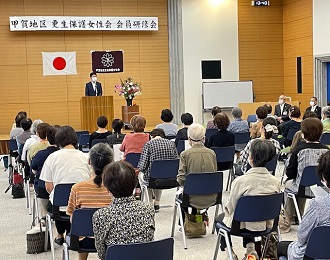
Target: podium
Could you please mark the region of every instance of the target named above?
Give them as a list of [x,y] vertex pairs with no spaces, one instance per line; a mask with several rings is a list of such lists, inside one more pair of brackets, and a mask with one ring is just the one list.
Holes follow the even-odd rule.
[[90,133],[95,131],[97,128],[97,118],[100,116],[106,116],[110,125],[114,118],[113,96],[87,96],[81,98],[80,104],[81,120],[81,130],[88,130]]
[[134,115],[138,115],[139,113],[139,106],[137,105],[133,105],[135,106],[122,106],[122,118],[123,122],[128,123],[129,123],[131,119]]

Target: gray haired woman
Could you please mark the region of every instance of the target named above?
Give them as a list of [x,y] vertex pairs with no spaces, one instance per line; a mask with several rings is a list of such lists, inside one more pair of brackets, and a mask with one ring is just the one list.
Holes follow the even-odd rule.
[[329,133],[330,131],[330,106],[326,106],[322,108],[322,119],[323,129],[323,133]]

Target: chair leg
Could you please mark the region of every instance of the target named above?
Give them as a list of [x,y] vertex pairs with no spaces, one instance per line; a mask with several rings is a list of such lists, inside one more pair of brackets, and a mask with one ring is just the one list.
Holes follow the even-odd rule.
[[226,187],[226,191],[230,191],[228,190],[231,180],[231,173],[229,169],[228,175]]
[[177,209],[177,205],[175,202],[174,208],[173,219],[172,224],[171,237],[174,237],[174,233],[176,218]]
[[69,249],[67,244],[65,243],[63,243],[63,260],[69,260]]
[[219,234],[217,236],[217,241],[215,250],[213,260],[216,260],[218,255],[220,245],[221,237],[222,236],[220,231]]
[[296,198],[295,196],[292,197],[294,205],[298,219],[300,225],[301,222],[301,217],[299,209]]
[[265,259],[264,258],[266,251],[266,250],[268,246],[269,240],[271,236],[271,233],[269,233],[266,238],[266,239],[262,252],[261,259]]
[[214,234],[215,230],[215,218],[217,217],[219,209],[219,204],[217,205],[216,206],[214,218],[212,230],[212,234]]
[[179,216],[181,226],[182,240],[183,238],[184,249],[187,249],[186,238],[184,227],[183,217],[182,214],[181,207],[180,203],[176,202],[177,206],[177,209]]
[[280,232],[280,228],[281,227],[277,226],[277,230],[278,242],[281,242],[282,241],[282,237]]
[[228,256],[229,260],[233,260],[232,247],[231,247],[228,233],[226,231],[222,231],[224,234],[226,244],[228,252]]
[[48,228],[49,238],[50,241],[49,242],[51,246],[52,258],[54,260],[55,260],[55,254],[53,234],[52,227],[51,218],[49,214],[47,214],[46,219],[46,224]]

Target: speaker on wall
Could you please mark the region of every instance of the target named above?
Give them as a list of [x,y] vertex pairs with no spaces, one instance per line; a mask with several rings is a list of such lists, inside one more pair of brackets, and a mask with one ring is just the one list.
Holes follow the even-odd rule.
[[201,62],[202,72],[202,79],[221,79],[221,60],[206,60]]
[[297,93],[302,93],[302,57],[297,57]]

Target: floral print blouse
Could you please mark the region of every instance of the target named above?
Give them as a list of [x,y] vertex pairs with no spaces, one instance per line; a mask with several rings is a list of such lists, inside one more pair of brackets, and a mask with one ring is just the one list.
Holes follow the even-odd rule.
[[151,206],[138,201],[132,196],[129,197],[115,198],[112,204],[108,207],[97,210],[93,216],[93,227],[95,239],[95,245],[100,259],[105,259],[107,249],[110,245],[117,244],[122,244],[146,242],[153,241],[155,228],[154,217],[155,213],[153,208]]

